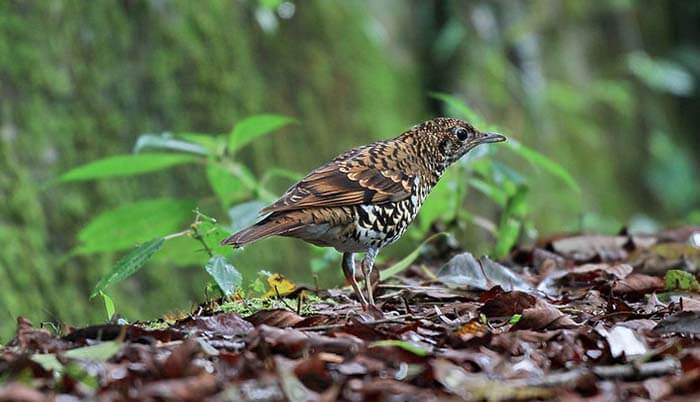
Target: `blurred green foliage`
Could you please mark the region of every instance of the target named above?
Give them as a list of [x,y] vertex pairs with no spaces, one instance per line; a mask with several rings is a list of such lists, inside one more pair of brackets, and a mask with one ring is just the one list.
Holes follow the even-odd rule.
[[[478,158],[453,168],[432,197],[449,201],[449,208],[426,205],[410,237],[388,250],[386,256],[408,256],[438,218],[470,251],[503,253],[513,238],[533,237],[537,232],[580,230],[618,231],[624,224],[652,226],[700,221],[699,115],[700,35],[697,29],[700,7],[694,2],[614,0],[557,2],[542,0],[528,2],[470,1],[349,2],[301,1],[102,1],[55,0],[49,2],[11,0],[0,2],[0,240],[0,341],[12,334],[16,316],[81,324],[105,318],[100,300],[86,301],[95,284],[141,239],[111,223],[134,215],[134,203],[145,212],[139,234],[161,235],[188,228],[194,206],[228,222],[228,205],[238,204],[237,216],[246,216],[260,204],[238,203],[281,193],[295,178],[349,147],[392,136],[429,116],[460,113],[457,105],[431,96],[433,92],[453,94],[510,137],[562,164],[560,173],[507,151],[497,158]],[[201,301],[207,276],[202,264],[208,255],[185,236],[166,241],[145,270],[109,290],[120,312],[131,319],[146,318]],[[300,246],[292,240],[277,239],[246,248],[235,263],[245,276],[261,269],[284,273],[296,280],[309,280],[309,259],[327,284],[337,279],[333,254]],[[137,160],[164,149],[181,151],[157,162],[171,167],[133,178],[115,177],[89,182],[56,184],[59,177],[73,167],[120,154],[135,170]],[[199,133],[224,133],[244,117],[267,111],[294,117],[299,121],[243,148],[230,162],[216,156],[231,142],[219,143]],[[241,168],[241,177],[231,175],[232,162]],[[213,163],[190,162],[212,157]]]

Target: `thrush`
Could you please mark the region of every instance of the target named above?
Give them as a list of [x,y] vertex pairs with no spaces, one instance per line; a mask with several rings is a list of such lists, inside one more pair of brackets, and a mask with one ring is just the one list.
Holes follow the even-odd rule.
[[[464,120],[440,117],[417,125],[395,138],[358,147],[341,154],[328,163],[314,170],[288,189],[280,199],[260,211],[263,218],[253,225],[238,232],[225,239],[222,244],[238,247],[275,235],[297,238],[319,246],[333,247],[343,254],[342,267],[345,277],[351,284],[358,299],[363,306],[374,305],[371,277],[375,259],[380,250],[400,238],[417,215],[421,206],[432,189],[449,166],[480,144],[505,141],[505,137],[498,134],[481,132]],[[365,298],[357,280],[354,253],[366,253],[360,264],[367,292]]]

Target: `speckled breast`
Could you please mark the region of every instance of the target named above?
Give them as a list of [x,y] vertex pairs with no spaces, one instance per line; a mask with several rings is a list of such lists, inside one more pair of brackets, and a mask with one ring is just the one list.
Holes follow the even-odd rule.
[[369,248],[382,248],[398,240],[405,232],[416,216],[428,193],[429,187],[416,192],[410,197],[401,201],[381,204],[369,204],[359,205],[354,208],[355,216],[355,224],[351,234],[353,240],[364,245]]

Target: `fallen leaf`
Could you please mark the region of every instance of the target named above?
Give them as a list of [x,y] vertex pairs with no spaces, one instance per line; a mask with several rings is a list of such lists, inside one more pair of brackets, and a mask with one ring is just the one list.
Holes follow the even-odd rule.
[[52,399],[40,392],[31,388],[27,385],[15,382],[13,382],[0,386],[0,402],[47,402]]
[[482,257],[478,262],[471,253],[466,252],[455,256],[437,272],[437,276],[440,281],[448,286],[472,288],[487,290],[495,286],[500,286],[506,290],[525,290],[533,288],[510,270],[486,257]]
[[522,313],[525,309],[533,307],[536,303],[538,298],[527,293],[519,291],[512,291],[503,293],[486,302],[478,311],[488,317],[510,317],[516,314]]
[[487,326],[478,320],[474,319],[464,324],[457,329],[454,333],[460,337],[464,340],[468,340],[474,337],[481,337],[487,334],[489,331]]
[[202,333],[206,335],[233,336],[248,335],[254,328],[252,324],[242,318],[236,313],[221,313],[213,316],[205,316],[189,318],[177,323],[176,327],[182,329]]
[[285,296],[293,292],[296,288],[296,284],[284,276],[276,273],[268,276],[267,282],[269,289],[263,296],[265,298],[280,296]]
[[531,329],[535,330],[565,328],[572,328],[578,326],[572,319],[550,304],[541,299],[537,299],[534,307],[524,309],[521,313],[521,317],[517,323],[510,330],[516,330]]
[[696,311],[683,311],[672,315],[663,320],[652,330],[657,333],[664,334],[674,333],[683,334],[700,334],[700,312]]
[[[277,373],[283,390],[287,398],[291,402],[313,402],[321,400],[314,388],[310,389],[306,387],[304,382],[300,380],[296,374],[298,366],[296,362],[277,355],[274,359]],[[332,385],[332,377],[326,372],[325,374],[322,370],[306,378],[310,382],[321,387],[320,389],[326,389]],[[302,363],[313,361],[306,358]]]
[[619,325],[614,326],[612,329],[608,330],[599,324],[596,328],[597,332],[606,339],[612,356],[613,358],[617,358],[623,355],[629,360],[632,357],[644,354],[647,352],[647,348],[645,344],[638,336],[635,331],[627,327]]
[[195,377],[189,377],[156,381],[145,384],[142,388],[135,391],[132,398],[136,400],[154,400],[201,401],[205,396],[210,395],[217,391],[217,384],[216,377],[206,372]]
[[615,282],[612,287],[613,293],[618,295],[641,294],[648,294],[663,289],[664,282],[661,278],[642,274],[634,273],[621,280]]
[[262,310],[257,312],[252,315],[245,318],[246,320],[250,322],[255,326],[263,324],[280,328],[293,327],[303,321],[304,321],[304,318],[289,310],[283,309],[274,309],[270,310]]
[[617,261],[625,259],[627,254],[624,248],[625,244],[629,241],[628,237],[624,236],[584,235],[553,240],[550,244],[551,249],[557,253],[575,261],[584,262],[590,261],[597,258],[603,261]]

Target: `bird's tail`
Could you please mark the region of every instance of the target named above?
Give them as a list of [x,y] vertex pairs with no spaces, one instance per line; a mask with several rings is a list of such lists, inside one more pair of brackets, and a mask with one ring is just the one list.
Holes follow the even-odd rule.
[[235,248],[266,238],[270,236],[284,234],[298,227],[301,223],[296,220],[280,218],[276,219],[272,219],[268,218],[236,233],[223,240],[220,244],[225,245],[231,245]]

